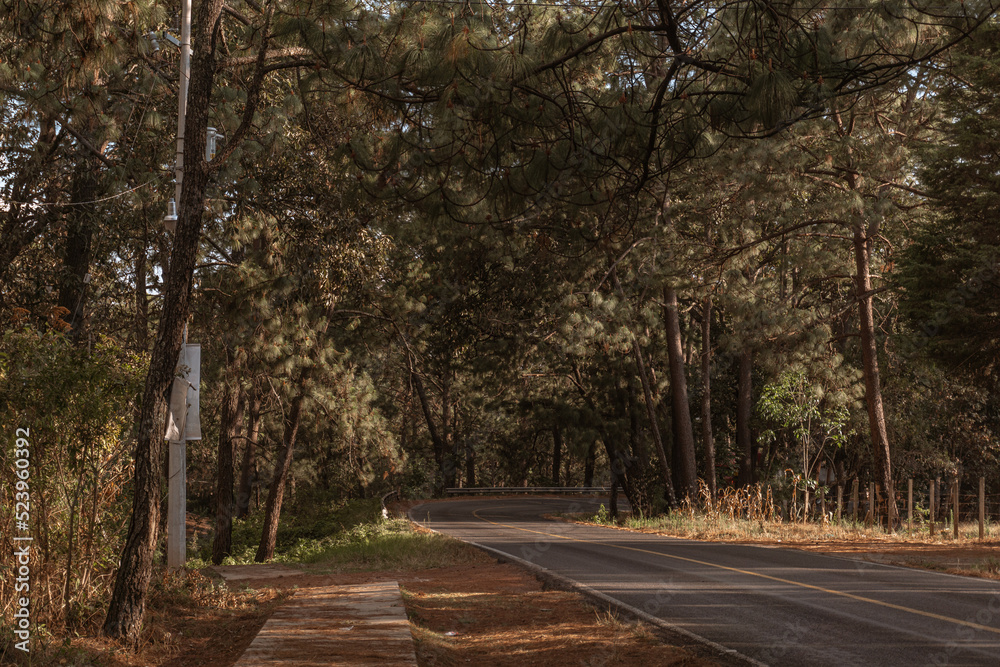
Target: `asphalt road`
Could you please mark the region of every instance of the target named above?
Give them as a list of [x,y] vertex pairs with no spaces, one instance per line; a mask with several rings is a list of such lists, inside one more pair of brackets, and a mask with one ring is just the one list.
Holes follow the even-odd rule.
[[411,519],[446,534],[511,555],[662,620],[673,627],[735,651],[755,662],[771,665],[1000,665],[1000,584],[991,581],[868,563],[788,549],[701,542],[546,520],[546,513],[589,511],[600,500],[528,498],[463,499],[421,504],[410,511]]

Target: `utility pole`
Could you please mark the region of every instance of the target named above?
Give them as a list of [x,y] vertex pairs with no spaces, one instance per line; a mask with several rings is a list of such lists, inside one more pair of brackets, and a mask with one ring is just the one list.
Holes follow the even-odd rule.
[[190,78],[191,40],[191,0],[182,0],[179,79],[178,126],[176,142],[175,171],[175,192],[174,197],[168,204],[167,214],[164,219],[165,226],[170,233],[175,231],[177,219],[177,212],[181,202],[183,175],[185,139],[185,126],[188,89]]
[[[184,567],[186,559],[186,407],[187,387],[185,385],[180,414],[174,417],[180,419],[178,435],[174,438],[168,438],[169,457],[168,468],[168,516],[167,561],[168,569],[179,569]],[[191,50],[191,19],[192,9],[191,0],[182,0],[177,144],[175,167],[175,194],[173,206],[169,206],[163,223],[171,233],[176,229],[177,213],[181,200],[183,176],[186,110],[190,72]],[[187,341],[187,326],[185,325],[183,342],[179,362],[186,357]]]

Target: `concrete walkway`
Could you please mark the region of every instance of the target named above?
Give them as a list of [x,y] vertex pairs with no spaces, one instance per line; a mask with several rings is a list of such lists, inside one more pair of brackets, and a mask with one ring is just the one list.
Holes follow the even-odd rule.
[[417,667],[411,631],[397,582],[392,581],[346,586],[327,586],[300,590],[287,602],[276,610],[234,667],[270,667],[278,665],[315,666],[380,665],[390,667]]

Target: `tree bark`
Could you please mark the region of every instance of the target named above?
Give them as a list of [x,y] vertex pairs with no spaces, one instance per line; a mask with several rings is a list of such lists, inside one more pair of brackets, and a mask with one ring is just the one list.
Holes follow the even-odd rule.
[[717,492],[714,440],[712,426],[711,399],[711,367],[712,357],[711,334],[712,296],[706,296],[703,302],[702,313],[702,386],[701,415],[702,423],[702,440],[705,462],[705,473],[711,499],[714,504]]
[[188,315],[188,304],[200,238],[208,171],[204,156],[209,100],[216,67],[212,34],[222,9],[222,0],[206,0],[200,5],[196,25],[201,26],[192,58],[192,66],[186,119],[187,153],[190,159],[185,160],[182,197],[179,207],[177,225],[164,292],[163,308],[146,378],[138,422],[134,469],[133,506],[126,542],[103,628],[107,636],[124,639],[130,645],[136,645],[141,630],[160,517],[160,462],[169,392],[182,343],[182,331]]
[[678,471],[680,482],[677,495],[696,499],[698,489],[697,468],[693,432],[687,388],[682,340],[679,320],[677,296],[676,292],[671,286],[664,289],[666,335],[671,384],[672,414],[676,437],[674,445],[678,460]]
[[871,240],[860,225],[854,225],[853,236],[857,274],[856,279],[856,293],[859,307],[860,337],[866,393],[866,402],[875,467],[875,479],[885,491],[887,498],[888,524],[894,531],[898,524],[898,511],[892,490],[891,457],[881,393],[873,308],[870,267]]
[[[669,508],[677,508],[677,496],[675,492],[669,463],[663,442],[656,413],[656,404],[653,397],[649,375],[638,341],[634,333],[629,329],[629,335],[632,349],[645,399],[646,410],[654,443],[660,462],[661,473],[665,487],[665,496]],[[616,270],[612,269],[611,274],[616,291],[624,299],[624,293]],[[628,487],[623,483],[623,490],[629,493]],[[614,465],[616,459],[609,456]],[[605,438],[605,446],[608,447],[608,442]]]
[[234,449],[241,425],[240,405],[242,401],[242,391],[227,385],[222,403],[221,420],[217,456],[218,465],[216,495],[216,520],[212,559],[213,564],[218,565],[232,552],[232,522],[234,511]]
[[630,444],[632,448],[633,454],[637,457],[640,467],[645,467],[649,461],[649,455],[642,437],[640,426],[640,414],[639,401],[636,389],[634,376],[629,372],[626,379],[627,395],[627,406],[629,421],[629,429]]
[[445,370],[442,376],[442,390],[441,394],[442,402],[441,434],[443,447],[443,453],[441,471],[444,488],[456,488],[457,467],[455,458],[451,392],[450,370]]
[[752,381],[753,353],[749,348],[745,347],[739,357],[737,377],[737,450],[740,454],[740,462],[737,483],[741,486],[753,485],[756,481],[756,465],[753,439],[750,424],[753,406]]
[[[91,206],[70,206],[68,212],[67,232],[63,258],[63,270],[60,279],[58,305],[67,311],[63,318],[69,325],[68,332],[77,344],[85,332],[85,317],[88,276],[93,254],[92,248],[94,227],[94,214]],[[88,164],[82,163],[74,174],[71,189],[71,203],[92,202],[97,197],[98,187],[96,174]]]
[[640,348],[637,339],[630,332],[633,352],[643,390],[647,413],[654,442],[660,462],[661,471],[666,491],[666,498],[669,508],[677,507],[677,498],[674,488],[670,468],[664,446],[656,414],[656,405],[652,395],[651,384]]
[[465,454],[466,472],[465,487],[472,487],[476,486],[475,464],[475,452],[473,440],[472,438],[467,438],[465,444]]
[[560,472],[562,457],[563,442],[561,429],[557,424],[553,428],[553,443],[552,466],[552,478],[554,486],[560,486]]
[[441,436],[434,419],[428,397],[421,378],[416,372],[411,369],[411,379],[416,390],[431,440],[436,464],[442,475],[435,480],[435,495],[443,495],[443,489],[447,487],[443,475],[447,453],[446,443]]
[[148,348],[149,328],[147,282],[147,258],[146,254],[147,242],[145,238],[137,246],[135,252],[135,308],[136,312],[134,324],[135,332],[135,348],[144,353]]
[[[612,485],[619,484],[629,501],[633,511],[645,515],[651,509],[648,499],[642,491],[637,481],[635,458],[618,450],[613,444],[614,441],[602,421],[598,429],[610,465],[611,479]],[[601,415],[592,397],[585,389],[578,368],[574,366],[574,383],[578,391],[590,410],[596,415]],[[672,489],[668,476],[667,481],[668,489]]]
[[596,460],[596,441],[592,441],[588,448],[585,462],[584,481],[584,487],[593,487]]
[[236,507],[236,518],[241,519],[246,517],[249,511],[250,500],[252,493],[252,485],[254,480],[255,458],[256,449],[258,441],[260,426],[261,400],[259,395],[255,390],[247,408],[246,444],[241,465],[240,479]]
[[264,562],[273,558],[278,527],[286,482],[293,458],[298,430],[301,422],[302,408],[306,395],[306,386],[310,372],[308,368],[303,370],[297,383],[297,392],[291,403],[288,413],[284,419],[283,446],[282,453],[276,464],[265,507],[265,516],[261,539],[255,558],[255,562]]

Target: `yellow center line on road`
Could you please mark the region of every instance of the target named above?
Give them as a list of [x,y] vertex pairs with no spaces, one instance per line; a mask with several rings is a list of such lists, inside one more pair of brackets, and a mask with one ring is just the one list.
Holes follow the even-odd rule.
[[969,621],[962,620],[938,614],[831,589],[752,571],[717,564],[681,556],[634,547],[603,543],[519,527],[513,525],[496,522],[479,515],[480,509],[472,513],[476,518],[493,525],[569,541],[630,551],[696,564],[751,576],[851,599],[970,628],[1000,635],[1000,629]]

